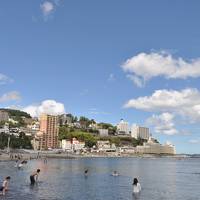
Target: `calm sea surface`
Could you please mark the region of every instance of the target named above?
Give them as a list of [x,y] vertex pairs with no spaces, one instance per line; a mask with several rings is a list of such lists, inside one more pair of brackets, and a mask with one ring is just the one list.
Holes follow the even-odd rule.
[[[44,164],[43,160],[31,160],[21,171],[14,167],[14,162],[0,162],[0,180],[9,175],[11,176],[10,189],[5,197],[0,196],[0,199],[19,200],[103,200],[130,200],[134,199],[149,200],[196,200],[200,199],[200,159],[186,159],[178,160],[171,158],[158,158],[154,159],[150,158],[83,158],[85,159],[63,160],[54,159],[48,160],[48,164]],[[42,169],[39,179],[39,183],[32,188],[29,184],[29,177],[32,171],[38,168]],[[142,191],[139,197],[135,197],[132,194],[132,179],[137,176],[142,186]],[[117,178],[110,175],[115,169],[121,174]],[[89,173],[86,178],[83,173],[85,169],[89,169]]]

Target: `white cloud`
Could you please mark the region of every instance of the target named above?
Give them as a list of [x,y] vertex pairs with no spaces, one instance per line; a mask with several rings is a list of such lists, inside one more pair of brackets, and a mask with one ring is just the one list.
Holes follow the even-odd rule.
[[133,76],[132,81],[138,86],[142,85],[136,83],[140,82],[144,83],[154,77],[162,76],[163,77],[167,79],[173,79],[180,78],[178,79],[195,78],[200,77],[200,58],[194,59],[187,61],[180,57],[178,58],[173,57],[170,53],[162,51],[163,52],[152,52],[148,54],[146,53],[141,53],[127,60],[122,66],[123,70]]
[[163,113],[159,115],[155,115],[155,114],[151,117],[147,119],[147,124],[154,127],[154,131],[157,133],[159,133],[169,135],[173,135],[178,133],[178,130],[176,130],[175,125],[173,121],[174,119],[174,115],[170,113],[166,113],[168,112],[164,113]]
[[39,105],[30,105],[22,109],[24,111],[28,113],[33,117],[37,117],[41,115],[42,113],[54,115],[59,115],[65,113],[65,109],[64,104],[57,102],[54,100],[44,100],[46,101],[42,101]]
[[55,10],[55,6],[52,2],[48,1],[43,2],[40,6],[40,7],[44,16],[48,16],[49,15]]
[[14,81],[12,79],[5,75],[0,73],[0,85],[1,85]]
[[138,77],[134,75],[128,74],[127,76],[130,80],[134,82],[134,84],[138,87],[144,87],[145,86],[145,82],[141,79]]
[[110,75],[109,73],[108,81],[114,81],[115,79],[115,77],[113,73],[111,73]]
[[11,91],[11,92],[6,93],[1,96],[0,97],[0,101],[1,103],[11,101],[20,100],[21,98],[21,96],[19,92],[15,91]]
[[189,143],[196,144],[200,144],[200,139],[191,139],[190,138]]
[[165,112],[173,113],[180,116],[190,120],[190,122],[195,122],[200,121],[200,91],[194,88],[187,88],[189,89],[179,90],[181,91],[173,90],[157,90],[150,96],[139,97],[139,98],[129,100],[124,106],[124,107],[129,108],[133,108],[145,111],[152,112],[156,112],[160,113]]

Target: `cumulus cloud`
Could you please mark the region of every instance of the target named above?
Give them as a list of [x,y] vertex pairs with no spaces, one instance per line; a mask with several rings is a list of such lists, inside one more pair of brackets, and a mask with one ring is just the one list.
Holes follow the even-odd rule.
[[46,101],[42,101],[40,104],[36,105],[30,105],[22,109],[24,111],[28,113],[33,117],[37,117],[41,115],[43,113],[53,115],[59,115],[65,113],[65,109],[64,104],[57,102],[54,100],[44,100]]
[[12,79],[5,75],[0,73],[0,85],[1,85],[14,81]]
[[180,79],[195,78],[200,77],[200,58],[193,59],[188,61],[180,57],[176,58],[171,55],[171,54],[164,51],[160,52],[142,53],[141,53],[127,60],[123,63],[122,68],[125,72],[129,73],[129,78],[132,77],[131,79],[138,87],[144,86],[145,83],[147,81],[155,77],[161,76],[167,79],[175,79],[179,78]]
[[54,10],[55,10],[55,6],[52,2],[48,1],[43,2],[40,6],[40,7],[44,16],[46,17],[50,15],[50,13],[51,15]]
[[139,98],[129,100],[124,106],[124,107],[129,108],[133,108],[145,111],[154,112],[160,112],[158,113],[166,112],[175,113],[173,114],[179,115],[188,119],[192,122],[200,121],[200,91],[194,88],[187,88],[189,89],[179,90],[181,91],[173,90],[157,90],[150,96],[139,97]]
[[154,131],[157,133],[159,133],[169,135],[173,135],[178,133],[178,130],[176,130],[175,125],[173,119],[174,121],[174,115],[170,113],[166,112],[167,113],[163,113],[159,115],[155,115],[155,114],[151,117],[147,119],[147,124],[154,127]]
[[21,96],[19,92],[15,91],[11,91],[11,92],[6,93],[1,96],[0,97],[0,101],[1,103],[5,102],[12,101],[20,100],[21,98]]

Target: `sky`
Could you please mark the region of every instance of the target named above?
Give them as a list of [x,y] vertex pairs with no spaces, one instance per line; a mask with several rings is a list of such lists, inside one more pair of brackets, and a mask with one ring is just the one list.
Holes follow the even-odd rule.
[[17,1],[7,0],[1,2],[0,13],[0,107],[21,109],[29,113],[33,116],[37,116],[43,112],[55,114],[60,114],[64,112],[95,119],[98,122],[108,122],[116,125],[122,117],[129,125],[136,124],[149,127],[153,136],[163,143],[168,141],[176,146],[177,153],[200,153],[200,36],[200,14],[199,10],[200,4],[198,0],[189,1],[183,0],[164,1],[156,0],[151,1],[135,0],[118,1],[114,0],[84,0],[23,0]]

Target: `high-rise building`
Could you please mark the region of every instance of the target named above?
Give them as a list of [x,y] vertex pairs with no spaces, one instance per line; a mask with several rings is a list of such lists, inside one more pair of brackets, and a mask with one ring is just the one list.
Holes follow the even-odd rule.
[[47,149],[51,148],[54,149],[58,147],[58,137],[59,127],[58,120],[58,116],[49,115],[45,114],[42,114],[40,117],[40,132],[42,133],[39,141],[39,145],[40,149]]
[[122,118],[121,120],[117,126],[117,133],[120,134],[129,134],[129,126],[128,122],[125,122]]
[[131,130],[131,136],[137,139],[144,139],[148,140],[150,136],[149,128],[145,127],[138,126],[135,124],[133,124]]
[[5,121],[3,122],[8,121],[9,117],[9,116],[8,112],[4,111],[5,110],[0,110],[0,122]]

